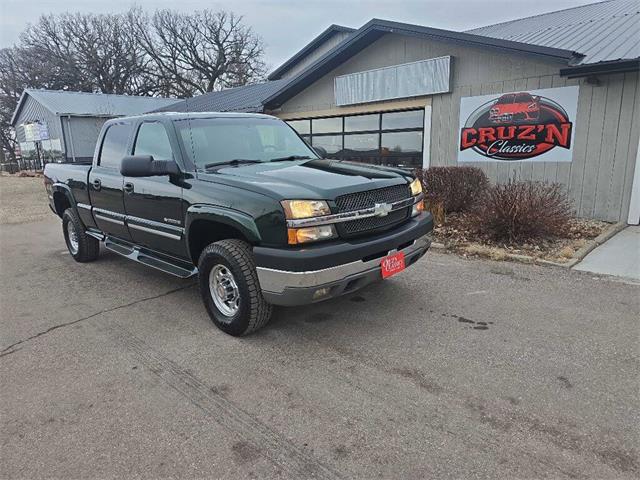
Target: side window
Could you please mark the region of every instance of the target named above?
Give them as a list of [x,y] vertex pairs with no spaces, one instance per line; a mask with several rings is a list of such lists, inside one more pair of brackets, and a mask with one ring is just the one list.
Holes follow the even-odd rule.
[[157,122],[141,123],[137,136],[134,149],[134,155],[151,155],[156,160],[172,160],[173,156],[169,138],[163,125]]
[[125,124],[116,124],[109,127],[105,135],[101,148],[99,159],[99,165],[103,167],[113,168],[118,169],[122,159],[126,154],[126,149],[128,141],[130,129],[129,125]]

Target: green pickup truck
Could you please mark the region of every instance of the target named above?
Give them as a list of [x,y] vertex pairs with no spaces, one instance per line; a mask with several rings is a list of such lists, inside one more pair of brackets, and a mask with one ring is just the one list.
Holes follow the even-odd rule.
[[62,219],[63,234],[70,254],[78,263],[97,259],[101,241],[109,251],[182,278],[198,275],[201,295],[211,319],[221,330],[232,335],[245,335],[267,324],[274,305],[295,306],[326,300],[358,289],[399,272],[421,258],[429,247],[433,221],[431,214],[425,211],[421,183],[404,170],[322,158],[322,152],[306,144],[289,125],[274,117],[259,114],[213,113],[186,114],[168,113],[113,119],[104,124],[91,164],[48,164],[45,168],[45,185],[52,210]]

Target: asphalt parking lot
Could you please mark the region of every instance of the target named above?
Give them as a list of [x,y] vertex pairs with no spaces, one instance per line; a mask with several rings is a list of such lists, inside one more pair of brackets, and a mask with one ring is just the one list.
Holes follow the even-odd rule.
[[0,226],[1,344],[1,434],[0,477],[5,478],[388,478],[637,478],[640,473],[638,419],[640,287],[589,274],[552,268],[466,259],[433,252],[403,274],[342,299],[303,308],[277,309],[269,326],[243,340],[224,335],[209,322],[192,280],[181,281],[106,252],[94,264],[76,264],[66,252],[59,223],[53,215],[41,222]]

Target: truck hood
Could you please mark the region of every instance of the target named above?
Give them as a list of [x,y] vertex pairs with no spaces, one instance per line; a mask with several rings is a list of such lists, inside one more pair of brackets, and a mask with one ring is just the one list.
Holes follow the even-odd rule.
[[253,164],[224,167],[210,173],[198,173],[198,179],[205,181],[219,183],[246,189],[269,196],[278,200],[289,199],[320,199],[333,200],[340,195],[401,184],[411,181],[411,175],[403,170],[334,160],[318,159],[314,160],[290,161]]

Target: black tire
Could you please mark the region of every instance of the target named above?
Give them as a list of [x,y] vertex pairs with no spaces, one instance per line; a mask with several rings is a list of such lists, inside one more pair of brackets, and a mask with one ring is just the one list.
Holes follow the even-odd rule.
[[[69,252],[76,262],[89,262],[95,260],[99,255],[99,241],[96,239],[86,234],[86,230],[76,212],[71,208],[67,208],[64,213],[62,219],[63,235]],[[75,243],[70,239],[71,231],[75,232]]]
[[[266,325],[271,317],[272,306],[263,298],[250,245],[243,241],[235,239],[217,241],[207,246],[201,254],[198,263],[200,292],[208,314],[217,327],[226,333],[235,336],[241,336],[246,335]],[[216,305],[213,292],[210,287],[210,277],[214,268],[225,275],[227,280],[229,272],[234,283],[230,290],[237,292],[235,304],[231,309],[238,308],[235,312],[225,313]]]

